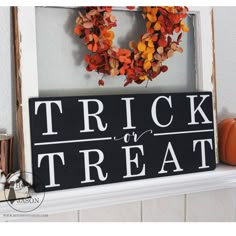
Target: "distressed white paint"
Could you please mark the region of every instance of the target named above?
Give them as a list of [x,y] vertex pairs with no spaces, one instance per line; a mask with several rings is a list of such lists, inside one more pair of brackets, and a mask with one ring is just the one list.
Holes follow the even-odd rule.
[[[11,18],[11,14],[10,7],[0,7],[0,20],[1,18],[0,25],[0,133],[7,133],[16,137],[16,124],[15,103],[14,70],[14,65],[11,63],[13,54],[12,41],[11,22],[12,24]],[[13,151],[14,159],[13,167],[16,171],[18,165],[17,164],[17,146],[15,141],[14,146],[14,153]]]
[[180,196],[176,196],[157,199],[147,200],[142,202],[142,221],[145,222],[184,222],[185,220],[185,197],[186,196],[182,195]]
[[[29,117],[29,108],[28,101],[30,97],[38,97],[38,79],[37,64],[36,41],[35,11],[33,7],[18,7],[18,21],[20,40],[20,72],[21,82],[22,100],[22,104],[23,122],[24,143],[25,165],[25,171],[32,173],[31,150],[30,128]],[[29,175],[26,175],[27,181],[31,182],[32,180]]]
[[200,91],[213,91],[212,77],[213,69],[213,48],[212,27],[212,23],[211,19],[212,9],[211,7],[190,7],[190,10],[196,14],[195,26],[195,30],[196,38],[195,36],[196,50],[196,71],[198,79],[196,80],[197,84],[197,89]]
[[89,209],[85,210],[81,210],[79,214],[79,218],[80,222],[141,222],[141,202],[135,202],[133,203],[129,203],[120,205],[116,205],[105,207]]

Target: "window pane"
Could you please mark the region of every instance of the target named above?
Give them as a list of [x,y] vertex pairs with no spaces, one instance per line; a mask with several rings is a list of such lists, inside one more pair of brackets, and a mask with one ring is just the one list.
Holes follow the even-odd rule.
[[[165,63],[170,68],[167,72],[160,75],[155,79],[147,84],[146,81],[141,85],[133,84],[125,88],[123,86],[125,77],[111,77],[105,76],[105,87],[98,87],[98,80],[104,76],[95,72],[87,72],[85,67],[84,56],[88,52],[82,40],[73,34],[73,30],[78,11],[77,9],[49,8],[38,7],[36,11],[37,39],[38,70],[39,76],[39,88],[40,96],[53,96],[95,94],[130,93],[176,92],[187,91],[195,91],[195,66],[194,41],[193,22],[194,16],[189,16],[186,22],[190,29],[189,33],[184,33],[181,46],[184,48],[183,54],[177,53]],[[145,33],[145,23],[139,12],[129,11],[114,11],[114,14],[117,18],[117,27],[114,28],[115,36],[114,45],[121,47],[128,48],[128,44],[130,40],[138,40],[141,34]]]

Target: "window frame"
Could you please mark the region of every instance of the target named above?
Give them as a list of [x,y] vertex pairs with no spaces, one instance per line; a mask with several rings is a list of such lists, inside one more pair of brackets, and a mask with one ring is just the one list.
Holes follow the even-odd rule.
[[[20,169],[24,172],[32,172],[31,148],[29,109],[28,100],[30,98],[39,96],[38,81],[37,51],[36,38],[36,7],[13,7],[13,17],[14,39],[16,89],[17,109],[17,125]],[[214,46],[213,13],[213,9],[210,7],[189,7],[190,13],[195,15],[194,20],[194,34],[195,38],[194,42],[195,46],[196,87],[197,91],[211,91],[213,95],[215,138],[216,162],[218,162],[217,134],[216,111],[216,88],[215,69]],[[114,10],[126,10],[126,7],[114,7]],[[26,174],[27,181],[32,183],[32,179]]]

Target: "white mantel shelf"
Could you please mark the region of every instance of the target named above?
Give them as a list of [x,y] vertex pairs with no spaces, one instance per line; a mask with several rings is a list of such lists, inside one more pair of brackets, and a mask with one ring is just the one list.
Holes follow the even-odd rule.
[[[200,192],[236,187],[236,167],[232,167],[221,164],[217,166],[216,170],[199,173],[189,174],[167,177],[158,178],[134,181],[114,184],[110,184],[99,186],[57,191],[46,192],[44,201],[38,209],[29,214],[49,214],[67,212],[76,210],[106,206],[151,199]],[[13,214],[20,213],[11,209],[5,201],[0,204],[0,220],[4,220],[4,214]]]

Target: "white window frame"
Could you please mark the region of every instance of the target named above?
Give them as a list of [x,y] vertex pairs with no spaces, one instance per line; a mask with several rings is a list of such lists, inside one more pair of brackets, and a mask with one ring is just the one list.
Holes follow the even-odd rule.
[[[16,81],[17,113],[17,122],[18,132],[20,164],[21,171],[32,172],[31,149],[31,145],[29,111],[29,107],[28,102],[30,98],[39,96],[38,81],[36,34],[36,7],[13,7],[13,15],[15,42]],[[211,7],[189,7],[190,13],[195,15],[194,20],[194,28],[196,64],[196,87],[198,91],[212,91],[213,95],[213,99],[214,115],[216,156],[218,161],[217,140],[216,117],[216,97],[214,49],[213,30],[213,11]],[[126,10],[126,7],[116,7],[117,10]],[[26,180],[32,183],[32,179],[30,177]]]

